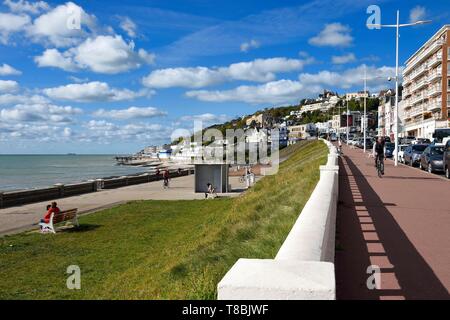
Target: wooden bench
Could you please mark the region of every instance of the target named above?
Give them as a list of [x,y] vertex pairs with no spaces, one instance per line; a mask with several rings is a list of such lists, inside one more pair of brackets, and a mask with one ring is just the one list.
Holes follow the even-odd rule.
[[78,209],[76,207],[75,209],[65,210],[67,211],[62,211],[55,215],[53,212],[50,218],[49,223],[46,223],[42,222],[38,224],[41,226],[41,231],[42,233],[49,232],[56,233],[55,226],[56,224],[68,221],[72,221],[73,225],[77,226],[78,227],[79,226],[77,213]]

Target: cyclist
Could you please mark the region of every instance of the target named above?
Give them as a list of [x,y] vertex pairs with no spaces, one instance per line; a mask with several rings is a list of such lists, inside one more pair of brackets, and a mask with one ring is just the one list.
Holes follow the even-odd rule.
[[[374,153],[375,165],[376,168],[377,166],[377,160],[379,159],[381,164],[383,164],[384,160],[386,159],[385,152],[385,142],[383,138],[382,137],[378,137],[373,149]],[[384,168],[384,165],[381,167]],[[384,172],[381,173],[384,174]]]

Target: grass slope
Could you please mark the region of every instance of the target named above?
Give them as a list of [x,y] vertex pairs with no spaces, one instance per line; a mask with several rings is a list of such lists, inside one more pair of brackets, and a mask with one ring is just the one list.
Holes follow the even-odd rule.
[[[298,143],[289,159],[282,163],[278,175],[265,177],[241,197],[230,199],[175,201],[137,201],[89,215],[80,218],[81,228],[50,235],[27,233],[0,238],[0,299],[214,299],[216,295],[216,284],[239,258],[273,258],[284,240],[319,179],[319,165],[326,163],[327,147],[319,141]],[[66,268],[70,265],[78,265],[81,269],[81,290],[67,290],[66,285]]]

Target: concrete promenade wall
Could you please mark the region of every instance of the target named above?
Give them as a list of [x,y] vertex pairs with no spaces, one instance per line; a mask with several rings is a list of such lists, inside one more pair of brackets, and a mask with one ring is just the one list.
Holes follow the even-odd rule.
[[[162,173],[158,176],[155,174],[146,173],[141,175],[125,176],[115,178],[91,180],[91,181],[72,184],[57,184],[51,187],[45,188],[6,192],[0,192],[0,208],[4,208],[38,202],[47,201],[78,195],[95,192],[105,189],[112,189],[155,181],[162,180]],[[194,171],[191,169],[186,169],[178,173],[177,170],[170,171],[170,177],[173,178],[180,176],[186,176]]]
[[328,160],[326,165],[320,167],[320,179],[313,192],[275,258],[276,259],[239,259],[218,284],[218,300],[334,300],[336,296],[334,261],[335,242],[336,215],[338,196],[338,157],[336,147],[327,141],[323,140],[329,148]]

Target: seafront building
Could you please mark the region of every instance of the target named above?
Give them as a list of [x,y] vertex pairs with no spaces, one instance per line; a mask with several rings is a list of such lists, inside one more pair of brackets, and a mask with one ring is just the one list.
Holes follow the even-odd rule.
[[436,128],[449,128],[449,107],[450,103],[449,90],[449,77],[450,73],[448,61],[450,57],[450,25],[445,25],[434,35],[406,61],[406,66],[403,72],[403,111],[399,114],[400,120],[403,124],[402,136],[413,136],[427,138],[431,139]]
[[379,93],[378,97],[380,102],[378,109],[378,133],[377,131],[378,136],[387,136],[393,139],[394,131],[394,119],[395,97],[395,89],[389,89],[387,90],[383,90]]
[[318,98],[314,101],[313,102],[309,102],[309,101],[301,106],[300,114],[317,111],[325,112],[332,108],[336,106],[340,99],[338,95],[337,94],[330,91],[324,90],[324,94],[319,94]]
[[288,144],[294,144],[298,141],[302,139],[305,139],[311,136],[313,136],[317,133],[317,129],[315,125],[313,123],[309,123],[307,124],[297,125],[288,127],[289,134],[288,135]]
[[326,99],[320,100],[314,103],[310,104],[303,105],[301,108],[301,113],[309,112],[318,111],[326,112],[327,111],[331,108],[335,107],[339,100],[340,99],[336,96],[332,96],[332,97]]
[[246,125],[249,126],[253,124],[251,123],[255,123],[258,126],[263,127],[266,122],[268,117],[263,113],[259,113],[261,114],[253,115],[246,120]]
[[361,91],[357,92],[351,93],[346,93],[345,98],[346,101],[355,100],[366,98],[369,98],[369,92],[367,91]]

